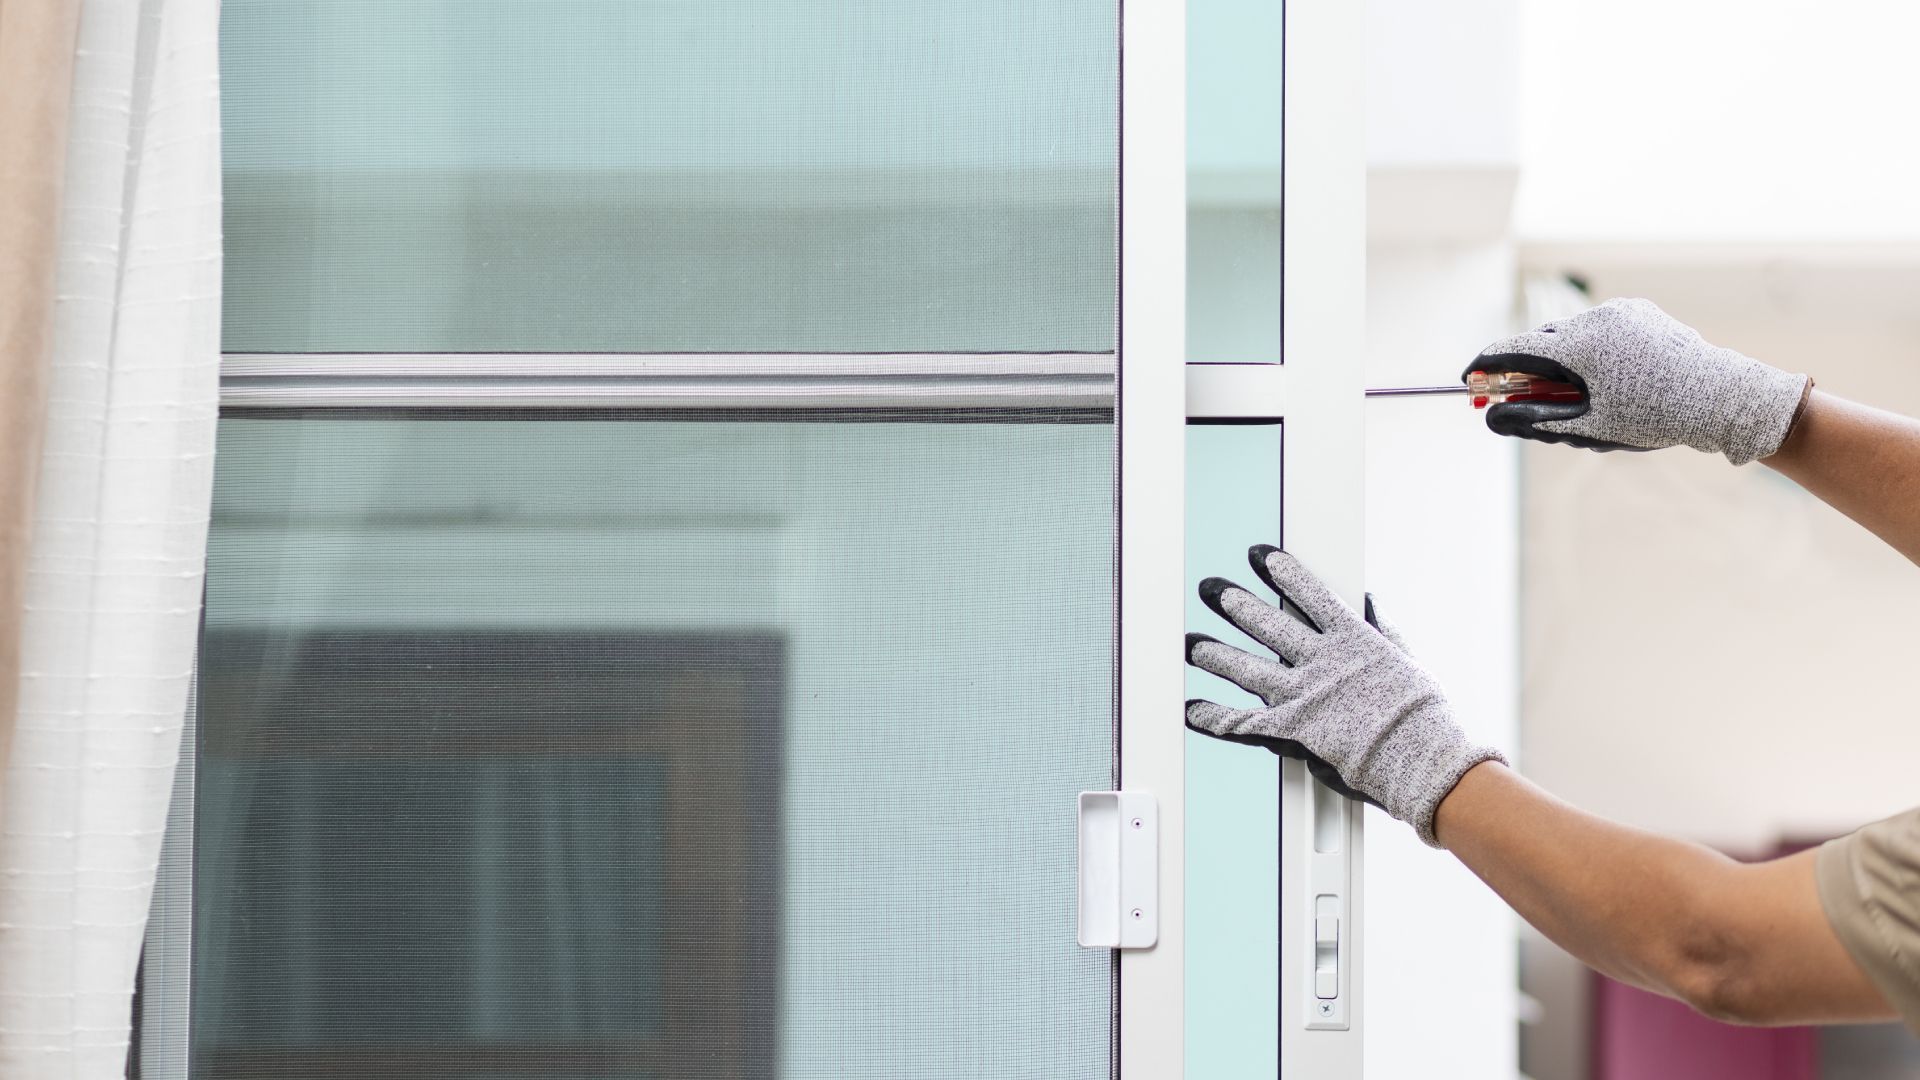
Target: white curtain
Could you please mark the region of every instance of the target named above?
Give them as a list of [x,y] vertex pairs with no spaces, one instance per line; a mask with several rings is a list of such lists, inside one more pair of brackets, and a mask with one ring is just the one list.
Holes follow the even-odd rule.
[[83,0],[74,68],[43,454],[28,561],[18,712],[0,786],[0,1077],[28,1080],[121,1076],[125,1068],[132,992],[179,741],[199,616],[216,421],[221,282],[217,0]]

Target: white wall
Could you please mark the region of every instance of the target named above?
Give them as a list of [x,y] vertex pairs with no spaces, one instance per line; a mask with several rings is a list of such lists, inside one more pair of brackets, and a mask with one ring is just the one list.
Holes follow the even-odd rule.
[[1524,238],[1635,240],[1914,240],[1920,236],[1920,146],[1911,136],[1913,103],[1920,98],[1920,66],[1913,61],[1913,43],[1920,38],[1920,5],[1895,0],[1524,0],[1521,47],[1523,176],[1516,221]]
[[[1920,150],[1909,136],[1920,73],[1911,60],[1920,7],[1900,0],[1520,0],[1520,181],[1514,222],[1525,266],[1590,275],[1599,296],[1648,295],[1720,342],[1817,374],[1822,385],[1909,410],[1918,406],[1910,299],[1920,279]],[[1529,774],[1575,802],[1624,820],[1748,851],[1788,834],[1825,834],[1891,808],[1919,737],[1889,718],[1903,710],[1876,664],[1900,665],[1894,613],[1916,600],[1913,571],[1838,516],[1757,465],[1736,471],[1694,454],[1579,455],[1530,446],[1524,456],[1526,524],[1524,746]],[[1587,1073],[1585,971],[1562,952],[1530,938],[1524,986],[1545,1008],[1522,1053],[1537,1080],[1581,1080]],[[1808,751],[1813,738],[1848,747],[1844,763]]]
[[[1491,436],[1463,398],[1371,399],[1367,414],[1367,584],[1382,612],[1403,630],[1416,654],[1444,683],[1459,720],[1475,738],[1512,750],[1517,742],[1517,477],[1514,445]],[[1516,1070],[1516,923],[1506,906],[1451,856],[1424,848],[1407,827],[1372,811],[1367,832],[1367,1075],[1377,1077],[1505,1078]],[[1369,254],[1369,385],[1427,385],[1450,381],[1484,344],[1508,331],[1513,260],[1508,244],[1497,241],[1454,247],[1374,247]]]
[[[1558,447],[1529,447],[1526,458],[1526,750],[1532,775],[1566,798],[1620,820],[1744,851],[1764,850],[1782,837],[1822,837],[1920,802],[1912,778],[1920,744],[1908,674],[1913,659],[1912,611],[1920,608],[1920,571],[1863,530],[1762,465],[1731,469],[1722,459],[1681,451],[1628,455],[1571,454]],[[1589,265],[1597,295],[1648,295],[1712,340],[1789,369],[1812,372],[1821,388],[1909,414],[1920,414],[1920,270],[1823,268],[1789,261],[1763,268],[1716,265]]]
[[[1516,70],[1517,0],[1471,0],[1441,6],[1416,0],[1369,0],[1369,232],[1367,373],[1369,386],[1447,384],[1483,345],[1509,331],[1514,292],[1513,245],[1507,228],[1517,150]],[[1462,722],[1474,736],[1511,750],[1517,740],[1517,480],[1515,447],[1488,434],[1461,398],[1375,399],[1367,407],[1367,561],[1369,590],[1445,686]],[[1367,1076],[1507,1079],[1517,1068],[1516,921],[1503,903],[1450,856],[1424,848],[1407,827],[1373,811],[1367,834]]]
[[[1648,295],[1717,339],[1896,408],[1918,408],[1910,309],[1920,228],[1920,151],[1906,134],[1920,74],[1908,55],[1920,25],[1920,7],[1894,0],[1620,0],[1604,10],[1563,0],[1522,0],[1521,185],[1516,220],[1531,264],[1592,274],[1597,294]],[[1530,447],[1526,460],[1528,521],[1526,747],[1535,778],[1596,811],[1738,849],[1762,848],[1784,833],[1825,834],[1892,808],[1917,736],[1879,718],[1899,709],[1875,663],[1900,663],[1890,614],[1916,598],[1912,569],[1843,519],[1758,466],[1736,471],[1695,455],[1589,458]],[[1846,745],[1872,747],[1840,768],[1807,760],[1797,746],[1810,722]]]
[[[1760,465],[1734,470],[1718,459],[1682,452],[1600,456],[1529,445],[1523,454],[1526,521],[1524,748],[1529,774],[1562,795],[1608,816],[1744,853],[1831,835],[1915,801],[1907,763],[1920,756],[1920,739],[1900,677],[1910,637],[1903,614],[1920,596],[1920,574],[1864,531]],[[1920,316],[1911,309],[1920,271],[1897,252],[1824,247],[1560,246],[1523,248],[1522,260],[1540,269],[1574,269],[1592,278],[1596,294],[1650,296],[1711,338],[1782,366],[1811,372],[1826,390],[1920,416]],[[1590,973],[1565,953],[1533,934],[1526,938],[1523,987],[1543,1008],[1522,1044],[1522,1065],[1535,1080],[1585,1080],[1589,1065]]]
[[[1782,839],[1819,839],[1913,804],[1912,762],[1920,759],[1920,736],[1906,679],[1912,656],[1911,612],[1920,601],[1920,572],[1869,534],[1762,465],[1732,469],[1723,460],[1685,451],[1599,455],[1533,445],[1524,449],[1524,751],[1528,774],[1558,794],[1610,818],[1744,852],[1763,852]],[[1920,314],[1910,301],[1920,288],[1920,269],[1780,250],[1771,260],[1647,247],[1578,257],[1531,255],[1542,268],[1578,269],[1592,277],[1595,296],[1647,295],[1715,341],[1784,367],[1811,372],[1823,389],[1920,416]],[[1587,1073],[1588,974],[1573,959],[1534,937],[1527,946],[1525,987],[1544,1006],[1542,1022],[1530,1030],[1522,1061],[1537,1080],[1583,1080]]]
[[1367,149],[1371,166],[1513,165],[1518,141],[1518,0],[1456,0],[1443,4],[1410,0],[1369,0],[1367,31],[1369,74]]

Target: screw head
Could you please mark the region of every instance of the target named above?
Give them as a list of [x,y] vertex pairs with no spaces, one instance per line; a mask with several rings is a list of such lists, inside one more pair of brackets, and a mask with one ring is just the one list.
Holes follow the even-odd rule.
[[1131,911],[1132,918],[1136,920],[1143,919],[1144,915],[1143,909],[1136,908]]
[[1317,1003],[1317,1009],[1320,1016],[1325,1017],[1331,1017],[1333,1010],[1333,1006],[1332,1002],[1322,1001]]
[[1131,827],[1138,830],[1143,828],[1144,825],[1143,818],[1136,817],[1131,820]]

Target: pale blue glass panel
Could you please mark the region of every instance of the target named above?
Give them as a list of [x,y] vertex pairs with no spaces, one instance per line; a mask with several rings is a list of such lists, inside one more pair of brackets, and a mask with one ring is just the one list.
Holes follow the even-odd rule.
[[[1187,935],[1186,1080],[1237,1080],[1278,1076],[1279,946],[1279,759],[1263,749],[1224,742],[1188,732],[1186,765]],[[1264,589],[1250,572],[1246,552],[1254,544],[1279,542],[1281,519],[1281,429],[1280,425],[1195,425],[1187,428],[1187,623],[1189,628],[1244,648],[1259,649],[1204,606],[1191,588],[1207,576],[1223,576],[1257,591]],[[1189,667],[1186,694],[1237,707],[1259,705],[1258,699],[1223,680]]]
[[1108,424],[933,422],[422,420],[370,415],[354,419],[226,419],[221,428],[202,660],[194,970],[195,1076],[665,1077],[860,1080],[1105,1077],[1112,1058],[1111,954],[1075,943],[1075,796],[1113,786],[1112,429]]
[[1188,359],[1193,362],[1278,362],[1281,358],[1283,0],[1188,0]]
[[1118,104],[1117,3],[1098,0],[227,0],[221,20],[227,258],[224,344],[229,351],[1107,351],[1115,325]]

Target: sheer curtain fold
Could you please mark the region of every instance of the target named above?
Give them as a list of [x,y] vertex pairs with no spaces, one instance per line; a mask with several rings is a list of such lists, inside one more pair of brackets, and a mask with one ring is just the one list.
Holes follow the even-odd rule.
[[19,633],[18,703],[0,786],[0,1077],[110,1077],[124,1074],[132,992],[179,741],[199,616],[217,412],[221,282],[217,0],[82,0],[73,59],[42,436]]

